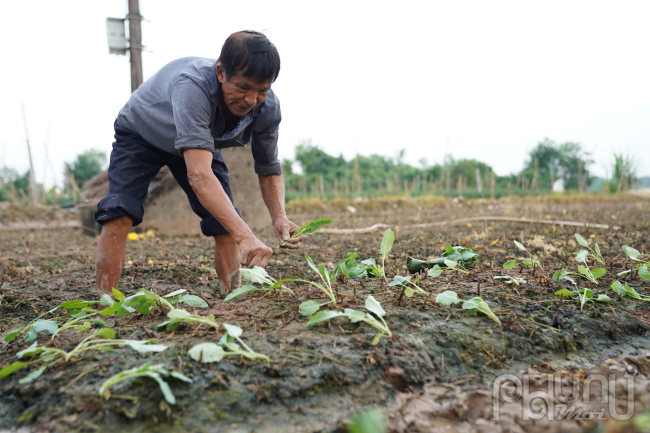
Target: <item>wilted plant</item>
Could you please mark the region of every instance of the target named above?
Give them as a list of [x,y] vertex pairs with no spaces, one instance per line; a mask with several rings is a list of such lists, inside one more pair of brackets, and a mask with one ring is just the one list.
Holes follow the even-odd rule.
[[543,268],[539,259],[527,250],[522,244],[515,240],[514,243],[519,250],[526,252],[530,256],[527,258],[519,258],[511,260],[503,264],[503,269],[511,269],[515,267],[519,263],[524,265],[528,267],[534,267],[536,266],[543,270]]
[[218,362],[222,360],[225,356],[242,356],[252,360],[261,359],[266,361],[270,361],[268,356],[255,352],[247,345],[240,338],[243,332],[241,328],[235,325],[224,323],[223,326],[226,332],[217,344],[211,342],[201,343],[194,346],[188,351],[188,355],[196,361],[205,363]]
[[289,241],[299,236],[304,235],[309,235],[317,233],[323,226],[329,224],[334,220],[327,218],[320,218],[311,222],[304,226],[302,226],[295,230],[295,231],[288,240],[280,244],[282,246],[286,245]]
[[24,341],[29,342],[36,340],[38,331],[47,331],[51,334],[53,334],[59,329],[59,324],[53,320],[45,320],[41,318],[62,308],[72,310],[82,309],[96,303],[95,301],[71,300],[62,303],[59,306],[44,313],[33,320],[24,327],[15,330],[5,336],[4,341],[8,342],[12,341],[22,334],[25,334]]
[[370,325],[379,330],[372,342],[372,345],[377,345],[382,337],[392,337],[392,333],[384,320],[386,313],[379,302],[373,296],[369,295],[365,302],[365,308],[376,316],[364,312],[350,309],[346,309],[342,312],[338,311],[324,310],[319,312],[311,317],[307,325],[308,327],[329,320],[339,317],[348,317],[352,323],[356,323],[362,321]]
[[24,378],[19,381],[19,383],[27,383],[37,378],[44,372],[46,368],[61,360],[68,362],[73,358],[84,352],[91,350],[108,350],[113,346],[127,346],[141,353],[161,352],[167,348],[165,345],[157,344],[151,340],[114,340],[115,334],[114,329],[108,328],[102,328],[78,344],[72,351],[68,352],[55,348],[39,346],[36,341],[28,348],[18,352],[16,356],[20,359],[28,357],[32,357],[40,354],[39,358],[28,362],[18,361],[11,364],[0,370],[0,378],[5,377],[17,370],[27,366],[39,363],[44,365]]
[[500,320],[491,310],[487,302],[480,297],[475,297],[466,301],[459,299],[456,292],[446,290],[437,295],[436,302],[447,306],[463,302],[462,308],[467,310],[466,315],[476,316],[479,311],[486,315],[496,322],[500,324]]
[[252,269],[244,268],[240,268],[240,272],[242,277],[254,283],[258,283],[262,287],[258,287],[248,284],[244,285],[232,291],[224,300],[224,302],[228,302],[241,295],[258,291],[271,291],[278,289],[285,293],[291,294],[293,292],[282,284],[282,281],[279,282],[269,276],[265,269],[256,265]]
[[147,377],[156,381],[160,388],[167,403],[175,405],[176,399],[165,379],[174,378],[189,383],[193,383],[193,380],[182,374],[174,371],[169,371],[165,369],[163,364],[151,365],[151,361],[141,366],[120,372],[106,380],[100,387],[98,392],[99,396],[107,400],[111,398],[110,387],[126,380],[141,377]]

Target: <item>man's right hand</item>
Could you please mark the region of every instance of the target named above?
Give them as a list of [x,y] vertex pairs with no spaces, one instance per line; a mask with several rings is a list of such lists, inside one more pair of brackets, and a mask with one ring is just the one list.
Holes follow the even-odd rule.
[[255,266],[265,267],[273,253],[272,249],[263,243],[253,235],[253,236],[246,237],[238,243],[241,253],[240,262],[244,267],[251,268]]

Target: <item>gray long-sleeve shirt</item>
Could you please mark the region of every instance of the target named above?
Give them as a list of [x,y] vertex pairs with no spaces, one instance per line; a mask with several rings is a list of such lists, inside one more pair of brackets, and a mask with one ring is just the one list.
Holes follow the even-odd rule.
[[231,131],[224,133],[225,122],[221,106],[221,87],[216,74],[216,60],[196,57],[187,57],[173,61],[162,68],[139,87],[119,113],[117,122],[123,127],[137,133],[154,146],[164,151],[181,156],[185,149],[204,149],[212,152],[216,158],[220,158],[220,149],[252,144],[255,172],[262,175],[281,175],[282,170],[277,147],[279,124],[281,120],[280,103],[271,89],[264,102],[241,118],[237,126]]

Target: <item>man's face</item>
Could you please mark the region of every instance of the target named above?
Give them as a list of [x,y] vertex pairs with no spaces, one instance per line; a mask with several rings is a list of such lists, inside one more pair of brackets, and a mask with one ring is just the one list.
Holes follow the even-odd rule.
[[240,74],[227,78],[223,69],[220,64],[217,64],[217,73],[218,79],[222,86],[223,104],[223,108],[227,110],[235,116],[244,116],[255,107],[263,103],[271,87],[272,80],[263,83],[244,77]]

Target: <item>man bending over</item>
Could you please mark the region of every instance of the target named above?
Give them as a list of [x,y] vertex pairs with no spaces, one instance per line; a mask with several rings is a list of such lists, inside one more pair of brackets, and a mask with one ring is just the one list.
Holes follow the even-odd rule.
[[[251,144],[255,168],[264,201],[271,215],[275,236],[286,241],[298,226],[288,220],[284,208],[285,192],[277,146],[279,124],[281,120],[279,100],[270,88],[280,71],[280,58],[276,48],[261,32],[241,31],[227,37],[218,60],[194,57],[181,58],[166,65],[136,90],[119,113],[114,125],[115,135],[108,172],[109,182],[108,194],[99,203],[95,218],[103,226],[96,254],[96,277],[100,297],[117,287],[125,259],[127,236],[132,227],[141,223],[144,215],[143,204],[147,196],[149,184],[163,166],[167,166],[187,196],[194,212],[201,217],[201,229],[204,235],[215,237],[215,267],[223,295],[240,286],[239,266],[265,266],[273,251],[255,236],[234,207],[228,176],[228,171],[219,149]],[[286,244],[286,248],[299,248],[301,236]]]

